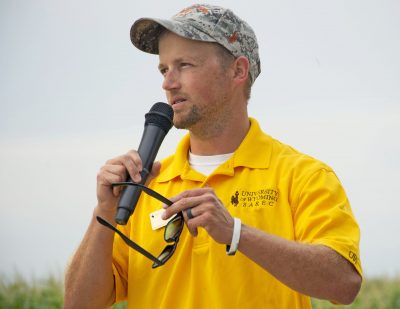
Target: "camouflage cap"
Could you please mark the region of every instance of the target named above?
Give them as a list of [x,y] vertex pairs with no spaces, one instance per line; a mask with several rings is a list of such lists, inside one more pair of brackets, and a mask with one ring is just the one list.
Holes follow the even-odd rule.
[[161,33],[166,29],[182,37],[194,40],[209,42],[215,42],[223,46],[232,54],[236,57],[245,56],[248,58],[250,65],[250,75],[252,85],[260,72],[260,61],[258,51],[258,43],[254,32],[248,24],[237,16],[230,10],[218,6],[214,6],[203,4],[196,4],[184,9],[169,20],[150,18],[142,18],[137,20],[131,27],[130,35],[132,43],[139,49],[146,52],[154,54],[158,54],[158,40]]

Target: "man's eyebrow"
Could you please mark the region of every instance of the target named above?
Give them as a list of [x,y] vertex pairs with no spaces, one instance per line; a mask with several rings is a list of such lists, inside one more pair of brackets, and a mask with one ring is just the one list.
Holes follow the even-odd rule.
[[[191,61],[196,62],[201,62],[204,60],[200,57],[196,57],[186,56],[184,57],[180,57],[174,60],[173,62],[176,63]],[[160,70],[166,66],[165,64],[161,63],[159,63],[158,68]]]

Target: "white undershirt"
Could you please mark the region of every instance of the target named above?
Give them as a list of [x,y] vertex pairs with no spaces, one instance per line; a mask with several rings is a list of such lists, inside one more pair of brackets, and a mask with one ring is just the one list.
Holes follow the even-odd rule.
[[189,150],[189,163],[192,168],[197,171],[205,175],[206,176],[210,175],[213,171],[223,163],[227,161],[234,154],[232,153],[218,155],[206,156],[192,154]]

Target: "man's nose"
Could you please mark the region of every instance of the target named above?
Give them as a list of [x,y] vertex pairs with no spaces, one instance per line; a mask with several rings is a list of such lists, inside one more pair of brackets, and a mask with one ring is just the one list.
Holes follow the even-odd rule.
[[178,74],[176,71],[172,70],[171,70],[166,73],[165,73],[163,82],[162,87],[165,90],[169,90],[176,89],[180,87],[180,83]]

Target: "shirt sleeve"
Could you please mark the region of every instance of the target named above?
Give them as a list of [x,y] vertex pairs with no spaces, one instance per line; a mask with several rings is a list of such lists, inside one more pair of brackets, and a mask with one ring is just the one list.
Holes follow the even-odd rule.
[[[119,235],[115,235],[114,238],[113,248],[112,265],[114,279],[116,298],[116,303],[123,301],[127,299],[128,285],[128,278],[129,256],[129,250],[127,245],[123,241]],[[125,235],[130,235],[126,233],[129,230],[128,225],[124,226],[117,226]]]
[[339,180],[334,172],[328,169],[320,169],[312,174],[299,189],[293,210],[294,214],[295,236],[298,241],[307,243],[320,244],[330,247],[352,263],[361,276],[362,274],[362,269],[359,257],[359,252],[360,230],[352,212],[347,196]]

